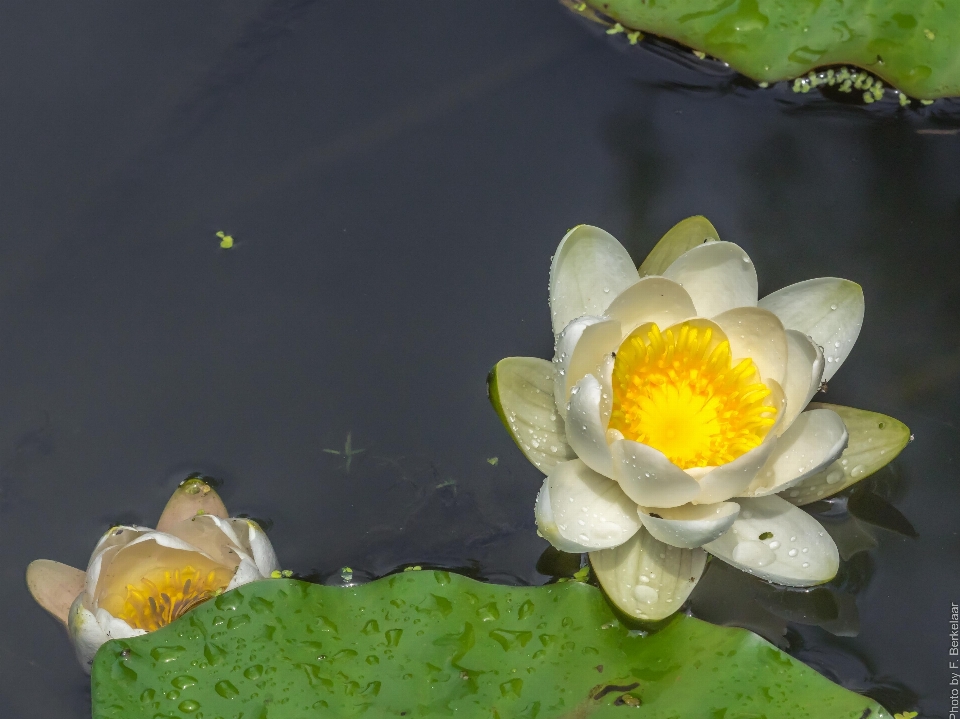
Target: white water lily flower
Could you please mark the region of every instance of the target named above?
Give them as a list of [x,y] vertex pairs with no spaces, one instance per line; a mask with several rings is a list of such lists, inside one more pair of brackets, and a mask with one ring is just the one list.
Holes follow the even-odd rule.
[[677,610],[692,590],[703,568],[703,551],[770,582],[803,587],[830,581],[840,567],[836,545],[820,524],[796,506],[833,494],[890,462],[908,442],[909,429],[885,415],[809,402],[849,355],[860,331],[865,308],[861,287],[845,279],[819,278],[792,285],[759,300],[756,267],[736,244],[721,241],[707,219],[695,216],[678,224],[657,245],[638,271],[624,248],[609,234],[593,226],[576,226],[560,243],[550,271],[550,305],[556,342],[553,363],[533,358],[507,358],[491,372],[491,398],[509,430],[528,458],[547,475],[535,505],[539,533],[564,552],[588,552],[607,594],[625,611],[643,619],[659,619]]
[[198,605],[224,591],[268,577],[279,568],[272,544],[255,521],[229,517],[217,493],[204,480],[194,477],[183,482],[168,502],[155,529],[137,526],[117,526],[108,531],[97,543],[85,572],[54,561],[36,559],[27,569],[27,585],[38,603],[65,624],[81,665],[88,673],[98,648],[107,641],[141,635],[165,626]]

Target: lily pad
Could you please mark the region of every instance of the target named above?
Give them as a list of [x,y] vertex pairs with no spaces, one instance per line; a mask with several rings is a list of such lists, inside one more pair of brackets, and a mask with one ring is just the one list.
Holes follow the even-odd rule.
[[586,5],[628,27],[665,37],[723,60],[738,71],[762,83],[796,78],[815,68],[836,65],[856,65],[885,80],[914,98],[927,99],[960,95],[960,53],[955,52],[960,40],[960,0],[905,0],[826,2],[815,0],[672,0],[666,3],[649,0],[586,0]]
[[681,615],[656,634],[645,636],[620,624],[597,588],[574,582],[532,588],[489,585],[437,570],[401,573],[365,585],[343,588],[314,585],[290,579],[265,580],[228,592],[161,630],[132,639],[108,641],[97,654],[92,673],[93,719],[151,719],[169,717],[292,719],[308,716],[435,717],[533,718],[641,716],[646,718],[807,717],[856,719],[890,717],[876,702],[841,688],[746,630],[718,627]]

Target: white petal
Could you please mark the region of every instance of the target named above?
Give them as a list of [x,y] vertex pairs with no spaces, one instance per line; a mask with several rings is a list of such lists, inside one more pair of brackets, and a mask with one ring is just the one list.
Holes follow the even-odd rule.
[[568,353],[557,354],[557,377],[555,385],[555,398],[558,407],[564,407],[564,419],[566,406],[572,389],[577,382],[588,374],[596,373],[606,357],[617,350],[622,339],[619,322],[612,320],[605,320],[584,326],[579,337]]
[[280,566],[275,552],[269,539],[261,527],[254,520],[245,520],[248,526],[248,539],[257,568],[264,577],[269,577],[273,571],[279,570]]
[[910,431],[908,427],[894,418],[874,412],[836,405],[813,403],[811,409],[825,408],[837,413],[843,421],[849,435],[848,446],[839,459],[823,470],[801,481],[783,493],[782,497],[795,504],[801,506],[832,495],[871,475],[894,459],[910,441]]
[[700,478],[701,493],[696,497],[697,504],[712,504],[725,501],[743,494],[754,480],[776,447],[777,439],[775,432],[770,431],[760,445],[728,463],[711,470]]
[[684,549],[661,543],[642,528],[629,541],[615,548],[590,553],[591,565],[606,594],[619,609],[631,617],[651,621],[661,620],[679,610],[699,580],[705,567],[706,553],[700,549]]
[[68,617],[68,632],[78,660],[86,673],[90,673],[94,658],[99,647],[109,639],[94,615],[84,604],[84,595],[80,594],[73,603],[70,609]]
[[690,549],[699,547],[718,538],[730,528],[740,511],[739,505],[733,502],[724,502],[716,504],[696,505],[689,504],[674,508],[662,509],[638,508],[640,519],[644,526],[651,535],[660,541],[671,546]]
[[608,427],[610,418],[612,413],[613,400],[612,377],[615,364],[615,355],[612,353],[605,357],[596,375],[601,387],[600,413],[601,417],[601,422],[604,427]]
[[500,361],[492,370],[488,379],[488,393],[494,407],[514,440],[525,456],[546,475],[557,463],[575,458],[575,454],[567,443],[565,427],[554,400],[554,369],[550,362],[541,359],[524,357],[511,357]]
[[757,275],[752,261],[740,247],[732,243],[722,242],[712,242],[697,246],[682,255],[665,270],[664,276],[681,284],[690,295],[700,316],[712,317],[736,307],[756,306],[758,293]]
[[822,347],[825,359],[824,381],[829,381],[850,353],[861,329],[864,313],[864,301],[862,288],[854,282],[838,278],[817,278],[791,285],[769,295],[759,302],[759,306],[771,311],[779,317],[786,328],[798,330],[810,336],[816,344]]
[[151,531],[143,534],[127,544],[123,549],[149,541],[153,541],[163,547],[186,551],[198,551],[198,548],[188,542],[168,533],[155,531]]
[[791,586],[810,586],[827,582],[835,576],[839,567],[839,556],[837,548],[831,537],[817,521],[803,511],[777,496],[772,496],[737,500],[741,506],[741,513],[729,531],[718,539],[704,546],[707,551],[729,564],[768,581]]
[[146,634],[146,630],[132,627],[124,621],[112,615],[104,609],[100,608],[95,611],[96,620],[106,636],[108,640],[117,639],[125,639]]
[[838,459],[848,443],[848,432],[841,418],[835,412],[825,409],[814,409],[801,414],[780,438],[773,453],[745,494],[749,496],[763,496],[779,493],[822,470]]
[[588,551],[583,545],[566,539],[561,535],[553,514],[553,510],[550,499],[549,484],[549,477],[543,483],[537,497],[535,505],[535,517],[538,529],[538,534],[549,542],[553,546],[562,551],[576,554]]
[[782,388],[774,381],[768,380],[767,385],[771,392],[769,402],[778,409],[776,422],[770,429],[760,445],[728,463],[711,470],[700,479],[701,492],[696,498],[697,504],[710,504],[724,501],[742,494],[751,484],[774,451],[778,441],[777,432],[782,423],[785,412],[786,402]]
[[88,564],[88,568],[92,563],[97,555],[111,547],[118,546],[124,546],[143,534],[154,530],[148,527],[136,525],[117,525],[106,531],[98,541],[92,553]]
[[243,549],[243,543],[234,528],[233,524],[228,519],[224,519],[210,515],[201,515],[195,518],[200,521],[206,520],[214,524],[224,535],[227,542],[234,548],[239,549]]
[[712,318],[724,331],[729,341],[734,363],[745,358],[753,360],[764,380],[771,379],[782,384],[786,373],[788,353],[787,341],[783,325],[774,313],[755,307],[739,307],[722,313]]
[[116,554],[135,540],[155,530],[149,528],[132,525],[114,527],[101,537],[88,564],[85,581],[85,590],[88,602],[93,606],[95,592],[103,566],[109,563]]
[[[196,548],[219,564],[232,570],[236,568],[242,556],[249,556],[250,549],[246,541],[247,527],[243,520],[224,519],[211,515],[200,515],[181,521],[170,526],[170,534]],[[240,534],[234,528],[239,523]]]
[[639,280],[639,275],[629,254],[613,236],[601,229],[586,225],[581,225],[572,229],[562,240],[555,254],[551,265],[549,286],[551,314],[554,333],[559,334],[568,323],[582,315],[600,315],[617,295]]
[[623,490],[635,503],[647,507],[675,507],[686,503],[697,497],[700,492],[700,484],[668,459],[662,452],[642,443],[624,439],[618,439],[612,443],[611,448],[614,460],[615,477]]
[[240,563],[233,577],[227,587],[225,591],[229,591],[245,584],[266,578],[259,570],[256,564],[250,558],[244,558]]
[[606,424],[601,412],[601,404],[603,400],[603,389],[598,379],[592,375],[588,375],[579,381],[572,391],[566,423],[567,440],[579,458],[590,468],[607,477],[613,477],[613,458],[606,440]]
[[566,406],[570,388],[575,382],[568,387],[567,381],[568,369],[576,346],[587,328],[605,320],[599,316],[581,316],[570,322],[559,334],[556,339],[553,361],[553,393],[556,406],[562,418],[566,418]]
[[645,277],[616,297],[605,312],[606,317],[619,321],[623,337],[627,336],[640,325],[650,322],[656,323],[661,329],[695,316],[697,313],[692,300],[687,292],[677,283],[662,277]]
[[617,483],[591,470],[580,459],[557,465],[548,477],[549,497],[553,517],[560,535],[569,541],[592,550],[614,547],[624,542],[636,533],[640,526],[635,504],[626,496]]
[[804,410],[820,387],[824,368],[824,360],[821,348],[813,342],[809,336],[796,330],[786,330],[788,354],[786,377],[783,386],[787,399],[786,415],[783,427],[788,428],[799,414]]
[[704,216],[694,216],[685,219],[678,223],[665,234],[645,259],[639,268],[640,276],[657,275],[662,275],[665,271],[676,259],[689,250],[703,243],[718,241],[719,235],[711,223]]

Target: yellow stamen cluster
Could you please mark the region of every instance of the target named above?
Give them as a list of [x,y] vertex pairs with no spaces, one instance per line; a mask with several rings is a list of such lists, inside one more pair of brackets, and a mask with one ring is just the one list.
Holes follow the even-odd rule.
[[132,627],[152,631],[170,623],[195,607],[211,598],[228,585],[230,577],[226,571],[212,570],[204,574],[190,566],[171,570],[161,569],[144,576],[138,586],[127,584],[126,597],[122,609],[116,616],[125,621]]
[[761,381],[756,365],[748,358],[733,366],[729,341],[714,342],[712,329],[684,323],[662,333],[656,324],[645,326],[625,340],[616,354],[613,373],[613,406],[609,427],[622,433],[625,438],[644,443],[662,452],[681,469],[716,466],[729,462],[759,445],[775,421],[777,409],[763,403],[772,392]]

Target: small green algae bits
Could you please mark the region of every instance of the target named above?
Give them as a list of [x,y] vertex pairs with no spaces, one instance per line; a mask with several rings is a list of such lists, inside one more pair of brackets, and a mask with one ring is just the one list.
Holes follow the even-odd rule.
[[92,675],[93,718],[298,719],[305,717],[473,717],[490,719],[584,717],[702,718],[743,717],[849,719],[890,717],[877,703],[835,685],[748,631],[717,627],[680,615],[659,633],[646,637],[619,624],[598,589],[575,581],[532,589],[492,585],[440,571],[413,571],[350,588],[320,586],[289,579],[273,579],[250,584],[208,602],[167,627],[135,639],[108,641],[97,654]]
[[723,60],[737,70],[759,82],[792,80],[815,68],[851,64],[865,69],[914,98],[927,99],[960,95],[960,0],[586,0],[587,5],[628,27],[666,37]]

